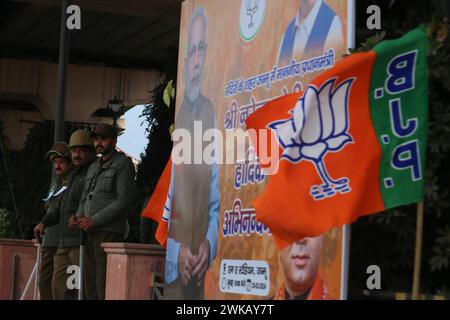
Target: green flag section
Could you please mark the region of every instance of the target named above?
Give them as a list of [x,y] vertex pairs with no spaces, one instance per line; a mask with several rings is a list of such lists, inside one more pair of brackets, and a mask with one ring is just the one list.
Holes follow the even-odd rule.
[[[270,177],[265,191],[253,201],[257,218],[270,229],[279,249],[301,238],[320,235],[332,228],[355,221],[358,217],[382,211],[389,208],[419,201],[423,195],[428,112],[427,36],[424,28],[417,28],[399,39],[380,42],[371,52],[353,54],[341,60],[332,68],[315,78],[303,92],[285,96],[272,101],[252,114],[246,121],[247,129],[269,129],[279,146],[278,172]],[[256,135],[253,142],[259,155],[262,166],[273,166],[266,154],[263,145],[268,145],[267,135]]]
[[385,208],[389,208],[418,201],[423,196],[423,177],[425,169],[425,160],[428,114],[428,80],[427,57],[427,43],[425,29],[421,28],[413,30],[398,40],[384,41],[373,48],[377,58],[374,64],[370,88],[370,102],[372,119],[382,151],[380,170],[380,186]]

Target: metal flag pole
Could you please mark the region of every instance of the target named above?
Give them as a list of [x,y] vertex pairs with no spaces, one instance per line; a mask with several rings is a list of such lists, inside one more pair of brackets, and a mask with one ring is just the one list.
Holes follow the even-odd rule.
[[342,228],[342,244],[341,276],[340,300],[348,300],[348,281],[349,259],[350,251],[351,229],[351,225],[344,225]]
[[34,289],[33,300],[37,300],[39,288],[39,275],[41,264],[41,255],[42,243],[42,239],[41,237],[37,237],[37,249],[36,268],[35,284]]
[[420,296],[420,278],[421,266],[422,240],[423,232],[424,210],[424,205],[423,201],[419,201],[417,205],[417,213],[416,232],[415,255],[414,261],[413,282],[412,296],[412,300],[419,300]]
[[79,267],[79,285],[78,296],[78,300],[83,300],[84,282],[84,263],[85,247],[86,235],[84,231],[80,228],[80,238]]
[[36,275],[37,271],[37,261],[34,266],[31,274],[28,280],[25,288],[21,296],[20,300],[25,300],[26,295],[27,295],[29,290]]
[[[347,300],[348,296],[348,279],[349,261],[350,249],[351,229],[351,225],[344,225],[342,229],[342,243],[341,266],[341,277],[340,300]],[[347,50],[355,48],[356,28],[356,5],[355,0],[347,0]]]

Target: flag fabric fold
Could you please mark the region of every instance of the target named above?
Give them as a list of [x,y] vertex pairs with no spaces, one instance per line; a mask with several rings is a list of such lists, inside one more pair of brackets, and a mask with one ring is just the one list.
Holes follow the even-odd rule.
[[165,248],[166,248],[168,233],[168,223],[170,216],[170,211],[171,201],[169,193],[170,189],[172,170],[172,162],[170,158],[153,192],[153,193],[141,215],[158,223],[158,226],[155,235],[156,240]]
[[[269,228],[278,247],[282,248],[301,238],[317,236],[333,228],[351,223],[359,217],[379,212],[389,208],[419,201],[423,195],[423,183],[428,115],[427,37],[425,28],[421,27],[411,31],[399,39],[382,41],[369,52],[355,53],[342,59],[332,68],[313,79],[303,92],[292,94],[273,100],[249,116],[246,122],[247,129],[254,129],[256,133],[252,141],[259,156],[271,135],[276,139],[279,148],[273,152],[279,153],[278,172],[270,177],[265,191],[253,201],[257,219]],[[258,134],[260,129],[269,129],[269,138]],[[262,167],[270,166],[260,158]]]

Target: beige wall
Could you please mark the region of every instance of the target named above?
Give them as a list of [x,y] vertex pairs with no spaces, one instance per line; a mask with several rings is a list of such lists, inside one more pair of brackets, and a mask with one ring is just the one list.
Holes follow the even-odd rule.
[[[127,107],[149,102],[149,92],[160,82],[161,74],[156,71],[124,69],[79,65],[69,65],[68,70],[67,89],[65,117],[66,121],[95,123],[96,122],[111,122],[111,119],[105,119],[90,117],[95,110],[106,106],[107,101],[117,96],[123,101]],[[19,99],[31,102],[39,108],[39,112],[25,112],[0,109],[0,119],[3,123],[5,128],[6,144],[10,147],[17,150],[23,147],[28,131],[32,124],[20,120],[41,121],[45,119],[53,120],[55,115],[58,64],[52,63],[23,60],[0,59],[0,98],[11,100]]]

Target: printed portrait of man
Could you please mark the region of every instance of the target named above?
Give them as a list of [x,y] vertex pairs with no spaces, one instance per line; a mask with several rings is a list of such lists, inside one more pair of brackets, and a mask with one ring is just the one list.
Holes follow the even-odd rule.
[[280,258],[285,281],[281,286],[275,296],[274,300],[329,300],[330,296],[321,278],[319,270],[321,253],[324,235],[314,237],[308,237],[297,241],[285,248],[280,253]]
[[204,75],[204,69],[207,52],[207,39],[208,19],[204,8],[200,6],[193,11],[190,17],[188,27],[186,52],[184,60],[184,97],[175,118],[175,128],[187,130],[192,138],[190,144],[190,163],[174,164],[172,168],[172,176],[169,194],[165,210],[170,210],[169,232],[167,246],[165,280],[166,284],[164,295],[170,299],[204,299],[204,287],[205,275],[217,253],[217,246],[219,215],[219,187],[218,166],[216,162],[212,164],[194,162],[195,154],[202,154],[205,147],[212,142],[194,141],[194,125],[201,125],[203,131],[216,128],[215,112],[212,103],[201,91],[201,87]]
[[340,17],[322,0],[301,0],[300,5],[295,16],[288,25],[280,42],[277,59],[278,67],[290,64],[293,58],[296,62],[323,54],[325,50],[333,48],[336,53],[344,53],[345,47],[343,29],[342,23]]

